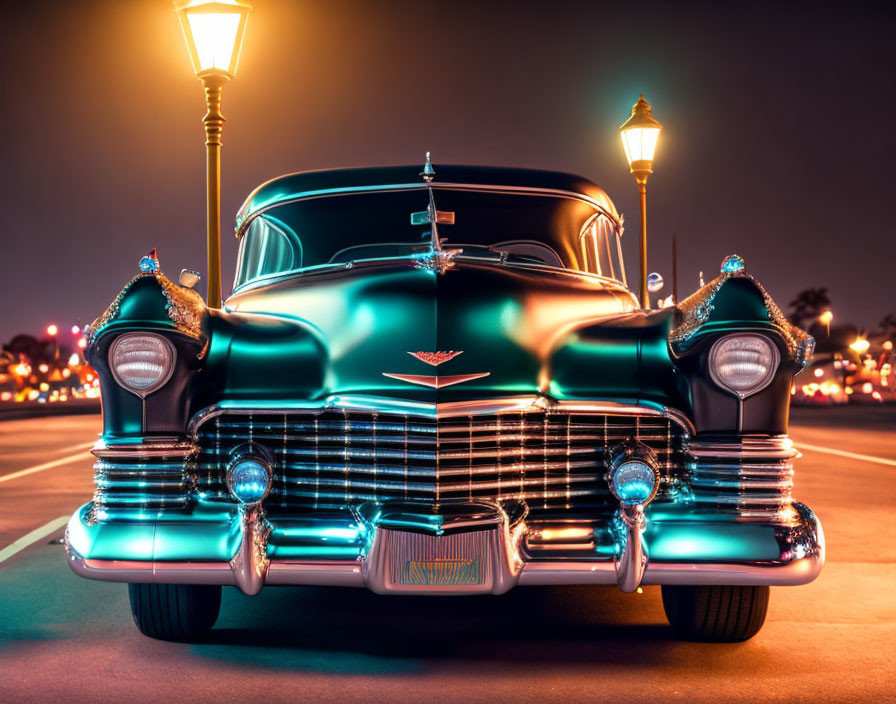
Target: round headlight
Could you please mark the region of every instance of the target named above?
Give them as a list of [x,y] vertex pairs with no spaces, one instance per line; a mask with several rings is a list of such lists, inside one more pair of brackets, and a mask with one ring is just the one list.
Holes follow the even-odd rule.
[[242,448],[238,448],[233,459],[228,466],[226,477],[227,486],[236,499],[245,504],[253,504],[262,501],[270,491],[272,479],[272,466],[262,449],[247,445]]
[[170,341],[160,335],[141,333],[129,333],[119,337],[113,342],[109,352],[109,364],[114,377],[120,385],[141,397],[146,396],[163,385],[169,380],[174,368],[175,350]]
[[658,477],[654,468],[642,460],[632,459],[620,463],[612,469],[610,478],[611,488],[615,496],[626,506],[632,506],[649,502],[654,496],[658,487]]
[[771,381],[778,367],[779,359],[778,349],[766,337],[756,334],[733,334],[722,338],[713,345],[709,357],[709,369],[712,379],[716,384],[740,397],[744,398],[765,388]]

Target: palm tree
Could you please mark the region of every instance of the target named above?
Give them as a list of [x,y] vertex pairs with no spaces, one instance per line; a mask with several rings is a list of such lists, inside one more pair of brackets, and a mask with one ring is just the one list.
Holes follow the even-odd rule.
[[803,328],[815,321],[824,311],[829,309],[831,304],[826,287],[806,289],[798,293],[795,299],[789,303],[790,313],[789,318],[792,323]]

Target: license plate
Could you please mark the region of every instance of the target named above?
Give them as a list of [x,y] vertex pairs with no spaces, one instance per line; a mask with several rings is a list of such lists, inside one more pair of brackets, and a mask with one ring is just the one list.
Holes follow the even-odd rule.
[[404,573],[404,584],[411,585],[474,585],[479,583],[479,560],[435,560],[431,561],[407,561]]
[[395,531],[392,535],[390,555],[392,578],[393,583],[412,586],[462,586],[483,584],[485,580],[485,561],[487,557],[486,532],[473,532],[441,536]]

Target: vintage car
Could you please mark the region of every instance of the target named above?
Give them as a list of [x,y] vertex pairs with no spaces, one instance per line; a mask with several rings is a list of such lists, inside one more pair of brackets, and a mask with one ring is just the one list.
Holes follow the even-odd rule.
[[134,620],[144,635],[187,640],[214,626],[224,585],[253,595],[270,585],[354,586],[384,594],[468,595],[504,593],[519,585],[615,585],[626,593],[661,584],[663,604],[676,635],[687,639],[736,642],[755,635],[765,619],[770,585],[801,585],[817,577],[825,559],[821,526],[811,510],[791,498],[795,450],[787,435],[791,380],[811,354],[812,338],[790,325],[738,256],[725,258],[720,275],[676,306],[645,311],[628,288],[621,253],[622,220],[606,193],[585,179],[557,172],[486,167],[424,165],[296,173],[275,179],[253,191],[236,218],[239,253],[233,291],[220,310],[205,307],[189,271],[175,284],[162,274],[155,254],[140,259],[140,270],[89,331],[88,359],[101,377],[104,431],[95,448],[95,497],[72,517],[66,534],[67,563],[81,577],[128,583]]

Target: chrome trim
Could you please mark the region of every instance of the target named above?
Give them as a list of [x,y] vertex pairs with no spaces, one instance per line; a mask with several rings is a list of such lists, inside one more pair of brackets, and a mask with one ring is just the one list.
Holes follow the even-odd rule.
[[[497,506],[497,512],[468,523],[475,529],[477,525],[488,538],[490,568],[493,572],[487,584],[477,585],[479,593],[502,593],[515,585],[617,584],[624,590],[635,591],[638,585],[676,584],[691,585],[752,585],[793,586],[809,583],[817,577],[825,563],[825,542],[822,527],[813,512],[802,504],[793,503],[798,522],[792,527],[775,526],[776,538],[780,546],[778,558],[758,561],[692,562],[651,561],[639,572],[638,550],[632,550],[624,568],[614,560],[524,560],[519,549],[527,529],[523,515],[512,524],[509,515]],[[238,586],[247,594],[256,593],[262,584],[368,587],[381,593],[469,593],[476,590],[455,587],[426,589],[418,585],[390,585],[386,575],[388,549],[394,528],[377,527],[367,557],[350,560],[269,560],[261,556],[268,535],[261,528],[259,514],[241,516],[244,537],[236,555],[246,554],[240,562],[195,562],[125,561],[84,558],[71,548],[68,530],[64,542],[69,567],[79,576],[104,581],[138,583],[212,584]],[[496,514],[501,519],[496,526],[493,519]]]
[[634,506],[622,506],[620,510],[620,516],[626,528],[625,545],[621,556],[615,562],[617,584],[621,592],[628,593],[635,592],[641,584],[645,570],[648,564],[648,557],[643,544],[643,535],[646,524],[644,516],[644,506],[639,504]]
[[229,563],[235,583],[244,594],[251,596],[259,593],[265,584],[270,563],[267,553],[267,542],[271,529],[265,518],[263,510],[259,504],[239,506],[239,516],[241,539],[235,555]]
[[468,415],[484,415],[508,412],[532,411],[602,413],[623,415],[665,417],[683,427],[687,434],[695,433],[693,424],[684,413],[676,409],[662,406],[644,406],[607,401],[557,401],[541,395],[520,396],[433,404],[385,397],[332,395],[319,402],[300,402],[276,407],[260,408],[254,403],[231,402],[213,405],[199,411],[190,419],[187,432],[194,440],[198,440],[198,428],[213,418],[231,411],[252,413],[261,415],[270,414],[302,413],[333,410],[358,411],[371,411],[422,416],[432,418],[446,418]]
[[90,451],[93,455],[99,458],[132,457],[140,458],[159,457],[187,457],[199,451],[199,446],[188,442],[171,442],[120,444],[109,445],[100,438]]

